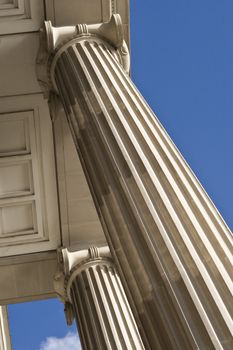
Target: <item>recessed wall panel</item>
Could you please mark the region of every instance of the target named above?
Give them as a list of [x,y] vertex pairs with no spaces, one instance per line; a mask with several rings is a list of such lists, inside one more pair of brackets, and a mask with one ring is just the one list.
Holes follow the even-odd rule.
[[43,1],[35,0],[13,0],[15,1],[7,0],[9,1],[0,0],[0,30],[1,34],[6,34],[22,32],[38,31],[42,24],[44,15],[43,6]]
[[32,176],[31,165],[31,161],[21,161],[10,163],[9,161],[5,162],[0,162],[0,198],[10,197],[14,197],[22,195],[28,195],[33,193]]
[[36,232],[35,214],[34,203],[32,202],[28,202],[26,203],[19,203],[11,205],[7,205],[0,208],[0,223],[1,231],[0,235],[3,237],[7,235],[14,235],[12,236],[30,234]]
[[3,156],[11,155],[24,154],[29,153],[28,128],[27,119],[29,112],[19,113],[6,114],[0,115],[0,157]]
[[42,95],[29,95],[4,98],[0,98],[0,256],[10,256],[45,251],[53,250],[60,246],[59,221],[57,203],[56,182],[52,127],[47,102],[44,100]]

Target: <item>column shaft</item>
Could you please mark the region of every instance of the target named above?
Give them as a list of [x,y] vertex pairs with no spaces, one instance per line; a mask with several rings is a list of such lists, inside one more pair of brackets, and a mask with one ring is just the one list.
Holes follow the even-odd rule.
[[[53,64],[54,76],[58,90],[64,106],[73,137],[113,256],[117,263],[130,300],[141,321],[148,341],[152,349],[229,349],[233,348],[232,301],[232,252],[232,236],[216,209],[155,116],[113,55],[114,51],[109,45],[93,36],[82,36],[65,45],[55,57]],[[86,274],[82,278],[83,289],[88,280]]]
[[[144,347],[131,311],[119,277],[111,259],[98,257],[94,257],[80,262],[72,268],[69,275],[67,275],[65,287],[67,298],[72,304],[75,315],[82,344],[84,350],[143,350]],[[65,250],[66,257],[70,254]],[[98,248],[94,250],[98,252]]]
[[3,350],[11,350],[11,341],[9,327],[8,316],[7,311],[7,307],[5,306],[0,306],[0,349]]

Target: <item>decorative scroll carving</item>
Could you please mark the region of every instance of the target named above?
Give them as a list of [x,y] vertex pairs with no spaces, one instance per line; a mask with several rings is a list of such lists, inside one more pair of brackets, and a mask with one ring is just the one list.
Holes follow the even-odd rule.
[[[130,67],[130,60],[128,48],[124,38],[123,29],[121,19],[118,14],[113,14],[109,22],[89,25],[85,24],[77,24],[76,26],[60,27],[59,28],[53,27],[51,21],[46,21],[44,27],[40,32],[41,39],[40,42],[40,47],[37,58],[37,63],[36,67],[38,79],[46,98],[47,98],[52,87],[57,92],[56,84],[53,75],[53,67],[50,67],[51,62],[51,56],[49,60],[49,54],[54,53],[56,58],[52,60],[52,66],[56,62],[57,58],[61,55],[67,45],[69,46],[70,44],[80,40],[85,36],[88,38],[92,37],[96,39],[99,38],[110,44],[108,49],[113,51],[112,54],[116,57],[127,73],[129,73]],[[110,49],[113,45],[114,50]]]
[[70,252],[66,249],[62,249],[57,253],[61,271],[63,268],[63,275],[59,272],[55,277],[56,281],[54,286],[58,287],[57,291],[61,297],[62,286],[58,286],[59,280],[64,286],[63,293],[64,291],[63,301],[65,305],[65,312],[67,323],[71,324],[75,315],[82,344],[85,350],[93,349],[100,350],[107,348],[114,350],[123,349],[127,349],[143,350],[144,347],[126,297],[119,277],[113,262],[109,257],[109,251],[108,247],[90,247],[89,249],[75,252]]

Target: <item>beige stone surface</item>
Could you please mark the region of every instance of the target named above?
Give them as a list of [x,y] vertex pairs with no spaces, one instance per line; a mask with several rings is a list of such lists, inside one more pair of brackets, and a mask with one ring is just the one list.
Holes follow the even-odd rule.
[[65,293],[64,297],[67,320],[70,324],[72,320],[72,312],[76,319],[82,344],[85,350],[101,350],[105,348],[114,349],[141,350],[145,349],[136,324],[117,271],[111,258],[110,252],[108,246],[99,247],[92,247],[87,250],[69,252],[67,249],[63,249],[61,253],[64,262],[62,267],[66,276]]
[[46,0],[46,7],[47,19],[50,19],[55,26],[68,26],[78,24],[87,23],[85,24],[107,22],[111,19],[110,18],[113,13],[120,13],[124,26],[125,39],[128,44],[130,40],[129,35],[129,0],[70,0],[66,1],[60,0]]
[[49,253],[39,253],[23,255],[1,259],[0,260],[0,296],[1,304],[5,304],[5,305],[14,303],[44,299],[55,297],[53,282],[53,278],[57,268],[57,259],[56,252],[51,252]]
[[0,57],[0,75],[1,79],[0,90],[0,96],[11,96],[37,93],[41,92],[38,81],[37,80],[35,68],[35,62],[39,46],[39,35],[37,31],[36,33],[28,33],[11,35],[1,36],[0,45],[1,52]]
[[[1,258],[4,256],[10,256],[56,249],[61,244],[57,195],[55,164],[52,126],[47,103],[43,98],[42,94],[29,94],[31,95],[5,97],[0,98],[0,126],[2,133],[2,142],[0,142],[0,186],[1,190],[0,201],[0,250]],[[6,179],[6,174],[11,170],[11,175]]]
[[9,34],[30,32],[34,32],[39,30],[42,24],[44,16],[44,5],[43,1],[35,0],[28,0],[12,1],[0,1],[0,31],[1,35],[5,34]]
[[80,248],[86,247],[92,244],[105,244],[105,239],[96,211],[85,176],[82,169],[72,138],[63,110],[58,108],[59,111],[55,122],[55,136],[56,148],[57,170],[59,194],[62,234],[63,246],[77,246]]

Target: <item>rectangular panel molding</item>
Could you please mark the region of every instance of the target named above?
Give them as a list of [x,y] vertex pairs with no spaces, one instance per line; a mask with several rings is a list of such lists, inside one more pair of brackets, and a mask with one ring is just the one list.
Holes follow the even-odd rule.
[[28,195],[33,194],[33,190],[32,169],[31,160],[21,161],[16,161],[7,159],[7,162],[6,162],[0,158],[0,198],[10,197],[14,197],[22,195]]
[[[36,95],[32,96],[24,96],[4,98],[0,99],[1,110],[0,111],[0,252],[1,256],[8,256],[42,251],[56,249],[60,244],[59,221],[58,216],[54,158],[52,130],[49,112],[47,103],[43,100],[42,95]],[[13,105],[16,108],[12,112]]]
[[1,34],[10,34],[14,33],[27,32],[38,31],[42,24],[43,19],[44,15],[43,5],[43,1],[33,0],[0,0],[0,30]]
[[1,1],[0,2],[0,17],[7,17],[11,16],[20,15],[24,17],[24,18],[28,18],[30,15],[30,13],[28,3],[29,3],[28,0],[8,0],[3,0]]
[[[39,201],[40,189],[36,179],[36,165],[37,151],[35,145],[35,138],[34,115],[33,110],[14,113],[0,114],[0,132],[1,136],[0,149],[0,246],[6,244],[15,244],[15,241],[20,242],[25,240],[25,235],[31,234],[31,239],[38,239],[38,233],[36,212],[38,212],[38,221],[42,222],[42,217],[39,217],[39,211],[35,209],[40,205]],[[8,239],[11,237],[15,239],[12,240]]]
[[0,238],[6,236],[15,236],[19,235],[19,236],[31,233],[36,233],[37,231],[35,219],[35,215],[34,202],[32,201],[24,203],[24,202],[11,205],[8,205],[0,207],[0,218],[1,216],[0,225]]
[[[30,113],[26,112],[19,112],[17,113],[10,113],[1,115],[0,124],[0,156],[6,156],[26,154],[30,153],[29,142],[29,132],[28,117]],[[9,139],[9,133],[11,136]]]

